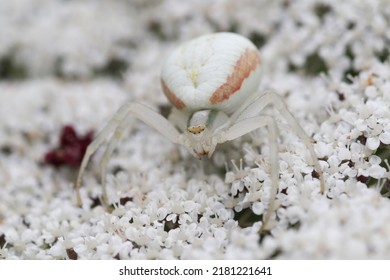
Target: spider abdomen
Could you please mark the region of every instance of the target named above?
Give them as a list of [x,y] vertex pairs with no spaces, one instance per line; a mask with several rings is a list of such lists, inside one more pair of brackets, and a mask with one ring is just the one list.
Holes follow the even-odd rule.
[[256,46],[246,38],[237,34],[229,33],[216,33],[200,37],[183,44],[174,50],[172,54],[167,58],[163,66],[161,76],[161,81],[163,90],[168,99],[177,109],[193,111],[204,109],[215,109],[230,114],[236,110],[248,96],[252,94],[257,90],[260,80],[260,57]]

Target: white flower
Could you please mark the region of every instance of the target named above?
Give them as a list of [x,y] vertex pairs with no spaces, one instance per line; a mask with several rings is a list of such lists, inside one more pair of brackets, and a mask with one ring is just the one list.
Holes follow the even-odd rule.
[[379,137],[380,142],[382,142],[382,143],[387,145],[390,144],[390,132],[386,131],[382,133],[381,133]]
[[260,202],[256,202],[252,204],[252,209],[254,213],[254,214],[259,215],[263,214],[264,212],[264,204]]
[[[389,179],[389,167],[383,163],[386,146],[390,144],[390,68],[386,46],[390,37],[386,23],[390,15],[386,1],[288,1],[262,1],[254,0],[232,1],[153,1],[153,6],[141,0],[110,4],[100,1],[18,0],[2,2],[0,61],[9,66],[2,68],[0,90],[0,242],[0,259],[67,259],[73,249],[79,259],[261,259],[266,258],[295,259],[389,259],[390,201],[380,196],[379,191]],[[277,115],[279,180],[276,208],[271,228],[265,237],[258,234],[262,220],[243,228],[237,213],[244,210],[253,215],[262,215],[269,201],[271,181],[270,177],[268,131],[264,128],[251,135],[218,147],[214,159],[202,166],[184,150],[170,143],[140,122],[131,120],[126,127],[134,128],[120,140],[108,164],[107,191],[115,209],[109,213],[100,205],[76,207],[72,183],[73,171],[52,168],[40,163],[43,154],[55,139],[53,132],[59,130],[60,124],[73,123],[83,131],[95,128],[97,132],[120,105],[127,99],[148,104],[158,110],[166,101],[159,84],[159,70],[164,58],[176,43],[216,30],[230,30],[233,24],[238,33],[246,35],[258,45],[262,56],[263,76],[259,91],[272,87],[283,99],[292,114],[314,142],[314,148],[324,174],[326,190],[324,195],[319,192],[319,183],[303,143],[289,132],[289,126]],[[101,154],[99,150],[94,157],[83,182],[82,195],[86,201],[101,195],[102,189],[97,176]],[[124,76],[122,80],[111,79],[105,72],[106,68]],[[14,83],[7,77],[19,72],[26,76]],[[322,64],[323,76],[311,68]],[[272,112],[275,108],[264,108],[264,115]],[[117,204],[123,198],[129,201],[125,205]],[[231,159],[245,159],[236,165]],[[377,187],[368,185],[374,181],[378,180]]]
[[377,137],[370,137],[369,139],[368,137],[366,144],[368,148],[372,150],[376,150],[379,147],[380,143],[380,139]]

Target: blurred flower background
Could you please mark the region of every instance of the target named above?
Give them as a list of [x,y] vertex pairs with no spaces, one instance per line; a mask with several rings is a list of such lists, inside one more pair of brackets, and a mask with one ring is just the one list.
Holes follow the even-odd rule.
[[[15,0],[0,2],[0,259],[367,259],[390,258],[390,177],[388,164],[390,137],[390,70],[389,66],[390,6],[388,0],[317,0],[241,0],[191,1],[165,0]],[[84,206],[77,208],[74,186],[80,154],[94,131],[98,132],[125,100],[141,102],[166,115],[169,105],[160,88],[159,75],[164,58],[180,43],[197,36],[218,31],[236,32],[250,38],[259,48],[263,64],[263,76],[260,89],[273,88],[283,97],[294,116],[312,138],[326,181],[326,195],[319,193],[319,183],[306,147],[280,118],[279,158],[280,180],[277,204],[270,231],[258,236],[269,193],[270,184],[267,131],[263,130],[221,146],[210,161],[199,162],[181,148],[174,145],[141,122],[134,122],[117,147],[109,163],[107,184],[112,212],[105,211],[99,200],[103,190],[98,179],[99,151],[87,170],[82,190]]]

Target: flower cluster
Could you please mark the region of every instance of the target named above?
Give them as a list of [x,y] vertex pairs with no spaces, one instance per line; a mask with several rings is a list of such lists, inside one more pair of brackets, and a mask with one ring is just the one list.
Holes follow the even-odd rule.
[[[389,258],[390,213],[388,148],[390,143],[390,73],[387,23],[390,16],[387,0],[315,1],[256,0],[186,1],[127,0],[107,1],[18,0],[4,2],[0,8],[0,132],[0,259],[176,259],[333,258]],[[178,43],[198,35],[218,31],[234,31],[247,36],[259,47],[264,71],[261,87],[274,89],[283,97],[290,111],[311,138],[325,178],[326,192],[321,195],[318,177],[306,147],[276,112],[278,125],[279,187],[268,231],[259,236],[263,215],[269,204],[271,186],[268,137],[266,128],[219,147],[210,162],[197,162],[183,149],[172,144],[142,123],[129,121],[130,135],[124,134],[108,165],[107,190],[112,213],[107,212],[98,201],[103,190],[94,173],[94,162],[86,172],[81,193],[84,203],[83,208],[77,208],[71,182],[64,176],[58,176],[59,170],[40,164],[44,153],[49,164],[78,166],[86,147],[92,138],[91,128],[98,130],[126,98],[156,106],[167,103],[159,87],[159,71],[165,55]],[[52,150],[49,133],[56,135],[63,123],[72,123],[83,131],[80,137],[69,125],[63,128],[58,147]]]

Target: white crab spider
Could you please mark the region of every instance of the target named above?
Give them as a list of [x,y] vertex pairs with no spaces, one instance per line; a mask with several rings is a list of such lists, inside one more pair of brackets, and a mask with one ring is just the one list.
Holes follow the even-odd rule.
[[297,122],[280,97],[272,91],[258,92],[261,60],[257,49],[253,43],[246,38],[234,33],[216,33],[199,37],[181,45],[167,58],[162,68],[161,81],[163,92],[174,107],[168,120],[146,106],[138,103],[127,103],[120,107],[113,117],[89,146],[82,162],[76,185],[78,201],[81,206],[81,199],[79,190],[85,169],[93,153],[108,139],[108,145],[102,157],[101,166],[101,177],[103,188],[103,202],[107,202],[107,196],[105,186],[105,170],[110,156],[124,129],[130,117],[138,118],[173,142],[185,146],[194,157],[199,158],[206,155],[211,157],[217,145],[240,137],[263,126],[267,126],[269,130],[270,162],[271,169],[272,189],[268,207],[263,216],[263,227],[264,229],[274,209],[274,202],[278,187],[279,167],[278,169],[277,125],[273,116],[262,114],[263,109],[268,105],[272,105],[276,108],[307,147],[320,178],[321,193],[325,187],[321,169],[313,147],[312,141]]

